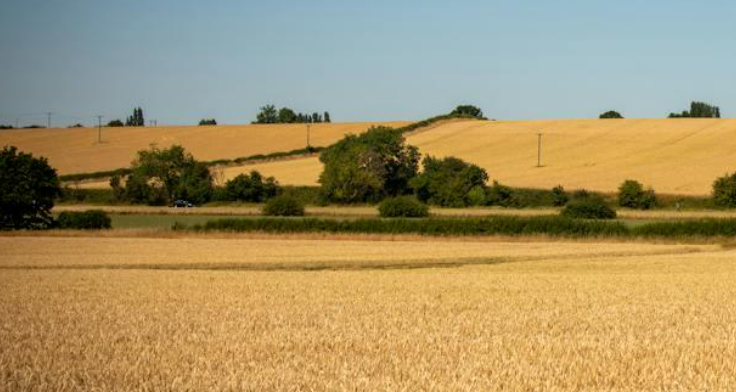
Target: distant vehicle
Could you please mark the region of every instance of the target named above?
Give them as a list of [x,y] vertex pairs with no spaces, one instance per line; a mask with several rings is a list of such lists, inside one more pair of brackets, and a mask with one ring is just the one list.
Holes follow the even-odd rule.
[[177,200],[173,203],[172,207],[177,208],[190,208],[195,207],[193,204],[185,200],[183,200],[179,199],[181,200]]

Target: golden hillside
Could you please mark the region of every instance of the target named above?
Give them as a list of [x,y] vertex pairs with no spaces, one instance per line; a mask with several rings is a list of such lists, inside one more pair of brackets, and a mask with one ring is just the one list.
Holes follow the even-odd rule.
[[[50,163],[62,174],[82,173],[111,170],[129,166],[137,151],[148,148],[152,143],[161,148],[176,144],[182,145],[200,160],[232,159],[247,156],[300,149],[306,147],[306,125],[302,124],[274,125],[219,126],[165,126],[153,128],[102,128],[102,144],[97,144],[98,132],[97,128],[16,130],[0,131],[0,146],[13,145],[22,151],[49,158]],[[311,124],[311,144],[315,146],[329,145],[349,133],[361,133],[375,123]],[[409,124],[405,122],[387,122],[379,125],[387,125],[398,127]]]
[[[567,189],[584,188],[601,191],[615,191],[624,179],[636,179],[662,193],[698,195],[708,194],[715,178],[736,169],[736,120],[716,119],[630,119],[624,120],[571,120],[483,122],[475,121],[454,122],[408,136],[408,143],[419,147],[422,153],[438,156],[456,156],[484,167],[492,178],[508,185],[523,187],[548,188],[561,184]],[[316,158],[302,159],[229,168],[225,170],[225,177],[231,178],[240,173],[256,169],[267,175],[275,176],[283,184],[307,185],[316,184],[322,166]],[[537,133],[543,133],[542,168],[537,168]]]

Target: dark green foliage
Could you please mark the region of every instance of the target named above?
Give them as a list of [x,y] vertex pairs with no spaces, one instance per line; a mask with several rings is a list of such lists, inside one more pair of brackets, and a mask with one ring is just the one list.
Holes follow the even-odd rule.
[[331,123],[331,118],[329,112],[324,112],[324,122],[327,123]]
[[257,171],[253,171],[249,174],[241,174],[226,183],[225,187],[227,194],[227,200],[232,201],[255,202],[262,202],[275,196],[280,192],[280,188],[275,178],[271,177],[265,178]]
[[320,154],[320,159],[324,164],[324,172],[319,176],[323,193],[328,200],[338,203],[376,202],[387,196],[395,196],[408,193],[408,181],[416,175],[419,157],[418,150],[414,147],[406,145],[400,131],[386,127],[373,127],[361,135],[349,135],[326,149]]
[[493,206],[512,207],[513,205],[513,190],[509,187],[502,185],[496,181],[494,181],[492,186],[487,190],[487,205]]
[[45,126],[37,125],[31,125],[23,127],[25,129],[43,129],[47,128]]
[[293,110],[286,107],[278,109],[273,105],[267,105],[262,107],[260,112],[257,116],[257,120],[253,123],[258,124],[293,123],[314,123],[331,122],[329,114],[325,111],[324,116],[316,112],[311,114],[297,113]]
[[420,218],[429,216],[429,209],[426,204],[422,203],[412,196],[401,196],[393,198],[388,198],[381,202],[378,209],[381,217],[386,218]]
[[413,234],[435,236],[469,236],[502,235],[516,236],[523,235],[544,235],[568,237],[607,236],[627,236],[628,230],[624,224],[617,222],[603,222],[576,220],[559,217],[510,217],[468,218],[388,219],[368,219],[344,220],[309,218],[301,219],[279,219],[271,218],[249,219],[229,219],[210,221],[202,226],[195,226],[194,230],[213,231],[284,233],[306,233],[310,232],[335,233],[388,234]]
[[600,119],[622,119],[624,118],[619,112],[615,111],[609,111],[604,113],[599,116]]
[[127,118],[125,125],[128,126],[145,126],[145,121],[142,108],[138,107],[139,108],[134,108],[133,113],[132,115]]
[[622,207],[645,210],[653,208],[656,206],[656,195],[652,189],[644,189],[641,183],[633,180],[627,180],[619,186],[618,199],[618,204]]
[[8,130],[13,129],[15,128],[11,125],[8,125],[0,124],[0,130]]
[[278,117],[278,122],[281,123],[293,123],[297,122],[297,114],[291,109],[287,108],[283,108],[279,110]]
[[426,157],[423,161],[423,172],[411,180],[410,184],[416,196],[420,200],[429,204],[447,207],[464,207],[471,204],[468,195],[472,189],[478,187],[485,188],[488,176],[484,169],[472,164],[467,163],[455,157],[440,159],[432,157]]
[[732,208],[736,207],[736,173],[728,174],[716,180],[713,185],[713,200],[716,205],[721,207]]
[[556,207],[561,207],[567,204],[569,198],[563,187],[560,184],[552,189],[552,205]]
[[278,112],[274,105],[267,105],[260,108],[260,112],[257,115],[257,119],[255,123],[262,124],[272,124],[278,122]]
[[67,127],[69,128],[83,128],[84,126],[82,124],[78,123],[76,124],[74,124]]
[[90,211],[78,212],[63,212],[57,217],[56,226],[61,229],[82,230],[94,230],[111,229],[111,219],[104,211],[98,210],[88,210]]
[[636,227],[631,229],[632,236],[641,237],[677,238],[692,237],[732,237],[736,236],[736,219],[699,219],[701,220],[659,222],[651,223]]
[[59,197],[56,201],[59,203],[69,204],[104,205],[109,205],[118,204],[121,199],[117,199],[114,194],[113,189],[85,189],[74,187],[64,186]]
[[108,122],[107,126],[110,127],[122,127],[125,125],[121,120],[117,119],[109,122]]
[[211,119],[204,119],[200,120],[199,125],[200,126],[215,126],[217,125],[217,121],[213,118]]
[[282,216],[286,217],[291,216],[305,216],[305,206],[298,200],[289,196],[281,195],[269,199],[263,209],[263,214],[269,216]]
[[46,229],[52,224],[52,218],[50,212],[54,204],[54,199],[62,193],[56,171],[50,166],[44,157],[36,158],[30,154],[19,152],[16,147],[5,146],[0,153],[0,230],[33,229]]
[[590,196],[571,200],[559,214],[563,217],[575,219],[615,219],[617,214],[603,199],[597,196]]
[[669,118],[721,118],[720,107],[714,106],[701,102],[692,102],[691,105],[690,111],[684,111],[681,113],[670,113]]
[[198,162],[180,146],[175,146],[162,150],[153,147],[149,150],[139,151],[137,159],[133,162],[130,174],[123,185],[121,180],[114,177],[111,182],[115,196],[134,203],[143,203],[151,205],[165,205],[179,199],[186,200],[196,205],[205,203],[209,201],[213,191],[212,178],[208,168],[205,164]]
[[479,119],[485,119],[485,118],[481,109],[477,107],[470,105],[460,105],[454,110],[449,115],[471,117]]

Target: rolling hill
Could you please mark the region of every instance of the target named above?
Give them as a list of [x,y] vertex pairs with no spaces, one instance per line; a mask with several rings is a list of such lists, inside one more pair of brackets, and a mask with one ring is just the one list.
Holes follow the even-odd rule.
[[[521,187],[550,188],[560,184],[569,189],[583,188],[608,192],[615,191],[624,179],[636,179],[662,193],[690,195],[707,195],[715,178],[736,170],[736,125],[736,120],[716,119],[627,119],[623,120],[570,120],[481,122],[477,121],[453,122],[409,135],[407,139],[410,144],[418,146],[423,154],[438,156],[456,156],[483,167],[488,171],[491,178],[507,185]],[[227,168],[223,171],[227,179],[254,169],[275,177],[283,184],[315,185],[322,167],[317,158],[300,159]],[[537,153],[538,133],[542,133],[542,168],[537,167]]]

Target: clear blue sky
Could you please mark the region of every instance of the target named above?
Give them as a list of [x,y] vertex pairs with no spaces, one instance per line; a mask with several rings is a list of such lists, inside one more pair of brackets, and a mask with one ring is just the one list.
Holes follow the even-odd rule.
[[93,114],[124,118],[134,106],[143,106],[148,117],[169,124],[191,124],[204,117],[214,117],[222,123],[244,123],[253,120],[260,105],[271,103],[301,111],[330,111],[335,121],[365,121],[418,119],[447,111],[459,103],[470,103],[482,107],[488,116],[501,119],[591,118],[608,109],[620,110],[626,117],[662,117],[672,111],[685,109],[690,100],[702,100],[720,105],[725,116],[736,116],[736,3],[732,1],[629,0],[407,1],[355,1],[321,0],[305,1],[73,0],[4,0],[0,6],[0,122],[45,123],[44,111],[56,112],[55,123],[90,122]]

